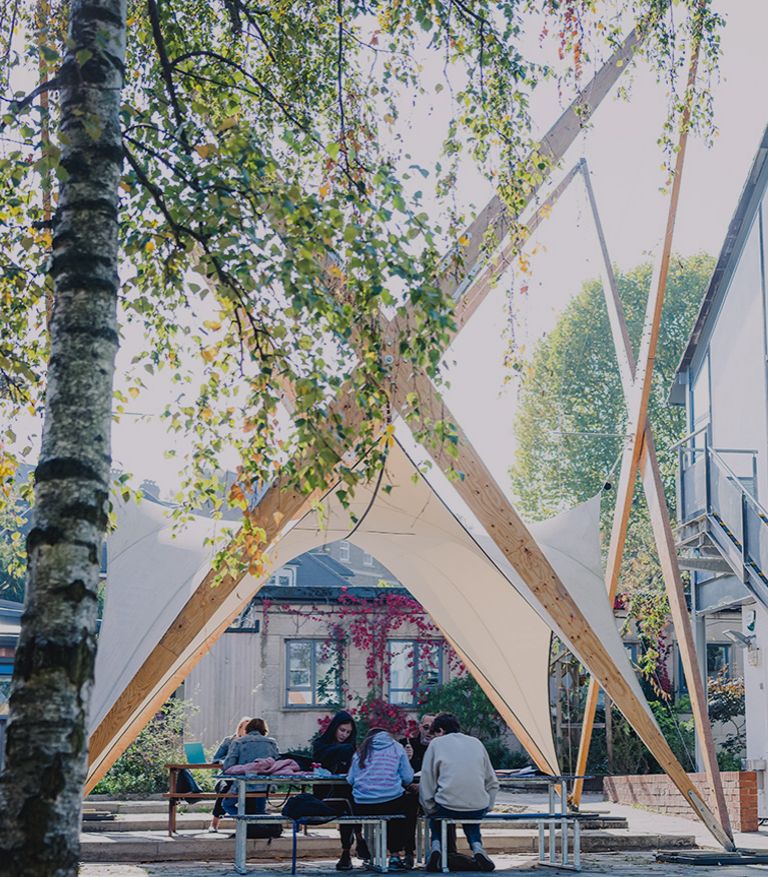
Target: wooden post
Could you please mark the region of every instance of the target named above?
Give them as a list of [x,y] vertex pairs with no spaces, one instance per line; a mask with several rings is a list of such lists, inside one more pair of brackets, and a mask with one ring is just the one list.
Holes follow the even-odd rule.
[[[656,543],[685,675],[688,682],[697,735],[701,742],[707,777],[715,798],[716,810],[726,832],[732,833],[708,713],[706,693],[697,662],[694,639],[677,558],[672,527],[663,489],[651,427],[646,421],[644,425],[640,464],[641,474]],[[584,164],[583,177],[602,254],[605,298],[625,396],[629,394],[635,382],[636,367],[622,307],[588,170]],[[626,527],[623,512],[615,514],[606,572],[607,595],[611,602],[615,601],[624,545],[625,530],[617,535],[617,526]],[[591,677],[588,692],[576,769],[577,775],[585,772],[598,694],[598,683]],[[578,806],[584,782],[577,780],[573,792],[574,803]]]

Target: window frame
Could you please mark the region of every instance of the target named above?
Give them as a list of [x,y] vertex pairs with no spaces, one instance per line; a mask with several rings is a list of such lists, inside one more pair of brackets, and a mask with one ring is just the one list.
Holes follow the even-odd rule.
[[[716,678],[720,674],[709,671],[709,659],[710,649],[719,648],[725,648],[727,672],[725,678],[729,679],[733,678],[733,644],[728,642],[714,641],[706,642],[706,659],[707,663],[706,672],[707,682],[712,679]],[[689,696],[689,691],[686,680],[679,648],[677,646],[677,674],[676,697],[679,698]]]
[[[438,639],[430,639],[426,640],[406,637],[393,637],[387,639],[387,702],[394,706],[409,708],[418,707],[418,694],[424,692],[433,690],[443,684],[445,680],[444,664],[445,656],[445,641]],[[413,656],[412,677],[413,685],[409,688],[393,688],[391,674],[392,644],[410,644]],[[425,686],[420,683],[422,673],[420,649],[426,645],[430,645],[436,647],[438,653],[437,668],[428,667],[429,672],[436,672],[438,677],[433,685]],[[408,694],[408,700],[393,700],[393,693]]]
[[349,563],[351,560],[351,543],[347,540],[340,540],[338,544],[339,546],[339,561],[343,563]]
[[[276,587],[296,587],[297,581],[296,567],[293,565],[285,565],[274,572],[265,582],[265,586]],[[288,584],[281,584],[279,580],[281,576],[287,576],[289,580]]]
[[[284,691],[283,708],[288,710],[327,709],[341,702],[342,690],[342,679],[344,666],[343,651],[339,650],[340,660],[340,665],[336,673],[336,696],[334,700],[324,701],[318,700],[318,680],[317,676],[318,656],[318,647],[326,645],[326,640],[316,637],[288,637],[283,640],[284,672]],[[291,686],[290,681],[291,666],[290,653],[291,646],[297,643],[310,643],[310,663],[309,672],[310,682],[308,688]],[[290,692],[299,692],[308,694],[311,702],[305,703],[290,703]]]

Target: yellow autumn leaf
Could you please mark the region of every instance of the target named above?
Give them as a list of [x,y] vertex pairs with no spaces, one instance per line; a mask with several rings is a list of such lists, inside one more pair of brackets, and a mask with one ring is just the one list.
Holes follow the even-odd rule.
[[196,146],[195,150],[201,158],[206,159],[216,151],[216,145],[211,143],[201,144]]
[[328,183],[324,183],[319,190],[319,194],[322,199],[326,198],[330,191],[330,187]]
[[209,347],[207,348],[203,348],[201,352],[203,359],[207,362],[211,362],[216,358],[217,350],[215,347]]
[[144,248],[146,252],[150,253],[154,251],[155,249],[155,243],[151,240],[146,243]]
[[458,241],[459,245],[465,247],[469,245],[469,237],[463,234],[459,237]]
[[134,399],[138,397],[140,393],[139,389],[137,387],[133,386],[128,389],[128,391],[129,395]]
[[221,323],[218,321],[209,320],[205,320],[203,324],[205,327],[212,331],[218,331],[221,327]]
[[200,410],[200,415],[203,420],[208,421],[212,418],[213,412],[211,408],[206,406]]

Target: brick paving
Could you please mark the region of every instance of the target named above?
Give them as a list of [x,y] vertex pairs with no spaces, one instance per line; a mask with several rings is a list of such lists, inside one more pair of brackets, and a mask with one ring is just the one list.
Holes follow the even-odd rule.
[[[652,853],[593,854],[584,860],[583,877],[596,877],[609,874],[613,877],[720,877],[767,877],[768,866],[732,866],[726,867],[696,866],[656,863]],[[235,877],[236,873],[231,866],[209,863],[182,862],[139,865],[111,864],[107,865],[91,864],[82,866],[79,877]],[[493,856],[497,866],[497,873],[508,874],[512,877],[541,876],[550,870],[536,868],[530,856],[500,856]],[[301,877],[329,877],[336,874],[333,860],[318,862],[300,862],[298,870]],[[271,875],[289,875],[290,864],[276,864],[267,868],[254,863],[251,873],[254,877],[267,877]],[[571,872],[559,871],[562,877]],[[372,873],[358,870],[358,874]]]

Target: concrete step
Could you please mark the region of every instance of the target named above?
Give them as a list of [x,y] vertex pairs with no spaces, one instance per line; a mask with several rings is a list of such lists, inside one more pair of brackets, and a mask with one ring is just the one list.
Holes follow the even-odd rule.
[[[150,814],[154,813],[167,814],[168,810],[168,800],[158,796],[145,799],[127,800],[118,800],[106,798],[86,798],[83,805],[83,813],[108,811],[117,814]],[[182,804],[186,810],[202,813],[211,812],[214,801],[199,801],[192,804]]]
[[[163,832],[108,832],[88,833],[81,836],[81,862],[91,863],[189,861],[232,862],[234,857],[234,840],[226,833],[212,834],[183,830],[171,839]],[[694,835],[630,834],[625,832],[583,830],[582,835],[582,852],[634,851],[679,848],[691,849],[696,847]],[[490,853],[509,853],[536,854],[538,841],[537,833],[531,831],[511,832],[505,829],[484,829],[484,845]],[[299,839],[298,852],[301,859],[335,859],[339,853],[339,839],[336,830],[315,830]],[[288,860],[291,854],[291,835],[286,831],[282,837],[270,840],[248,840],[247,853],[249,859],[263,861]],[[461,837],[458,849],[465,849]]]

